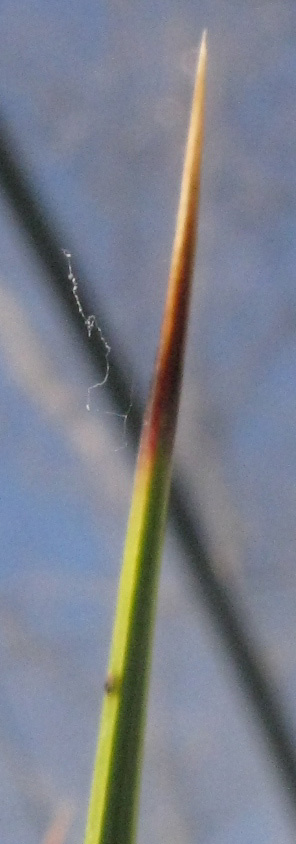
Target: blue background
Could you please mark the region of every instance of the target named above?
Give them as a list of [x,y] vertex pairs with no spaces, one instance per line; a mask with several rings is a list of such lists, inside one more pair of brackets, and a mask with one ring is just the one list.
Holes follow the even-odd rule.
[[[292,731],[296,726],[295,604],[296,600],[296,288],[295,284],[296,10],[293,0],[260,2],[151,2],[75,0],[2,0],[0,12],[0,89],[2,108],[34,181],[61,231],[61,248],[70,248],[85,268],[89,282],[88,296],[104,334],[100,302],[130,366],[130,384],[145,396],[154,359],[168,272],[198,41],[205,25],[209,33],[209,56],[206,141],[196,278],[176,456],[188,476],[188,490],[203,514],[209,542],[220,573],[235,591],[283,700]],[[65,808],[73,814],[66,844],[82,843],[95,745],[133,470],[122,421],[116,418],[105,387],[95,391],[90,414],[86,412],[87,389],[95,381],[68,322],[45,283],[43,272],[2,195],[0,202],[1,489],[0,682],[0,799],[1,839],[8,844],[41,844],[54,815]],[[289,801],[252,709],[204,607],[193,594],[181,548],[169,530],[161,581],[149,711],[139,837],[140,844],[291,844],[295,836]]]

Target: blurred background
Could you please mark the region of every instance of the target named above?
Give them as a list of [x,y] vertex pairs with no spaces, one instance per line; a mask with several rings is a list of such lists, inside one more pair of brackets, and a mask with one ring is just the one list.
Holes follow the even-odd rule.
[[[209,51],[206,137],[196,276],[176,455],[193,515],[200,525],[214,571],[231,596],[281,702],[292,747],[296,741],[296,569],[296,292],[295,279],[296,9],[293,1],[170,0],[143,3],[124,0],[2,0],[0,12],[0,72],[1,118],[8,130],[8,150],[15,148],[40,204],[54,223],[69,296],[72,283],[62,249],[70,250],[79,294],[84,295],[111,350],[108,358],[111,384],[117,355],[125,371],[128,402],[120,410],[109,390],[109,382],[89,392],[90,387],[105,376],[89,362],[87,331],[80,314],[81,336],[26,232],[2,184],[0,202],[1,491],[0,688],[0,837],[7,844],[41,844],[57,814],[65,828],[65,844],[82,843],[134,464],[131,442],[133,402],[145,400],[156,349],[168,273],[198,44],[206,25]],[[162,570],[150,696],[139,831],[139,844],[291,844],[295,839],[295,806],[242,677],[197,583],[194,589],[182,538],[170,521]]]

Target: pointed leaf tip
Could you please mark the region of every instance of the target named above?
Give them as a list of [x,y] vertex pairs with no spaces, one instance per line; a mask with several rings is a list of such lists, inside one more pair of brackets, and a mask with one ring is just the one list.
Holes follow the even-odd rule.
[[206,27],[203,31],[200,47],[200,54],[202,50],[208,51],[207,50],[207,29]]
[[197,233],[197,222],[200,188],[204,127],[206,63],[207,54],[206,45],[206,31],[204,31],[198,56],[191,114],[185,156],[175,235],[172,254],[168,292],[157,360],[154,385],[146,415],[147,426],[142,444],[143,453],[148,443],[150,453],[154,452],[161,434],[163,442],[170,451],[173,444],[181,382],[186,335]]

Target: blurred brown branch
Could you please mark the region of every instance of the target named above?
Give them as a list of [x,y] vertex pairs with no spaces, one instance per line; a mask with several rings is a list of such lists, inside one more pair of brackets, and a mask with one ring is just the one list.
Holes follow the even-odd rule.
[[66,840],[73,818],[73,809],[68,804],[64,804],[59,810],[56,816],[47,831],[42,841],[42,844],[65,844]]

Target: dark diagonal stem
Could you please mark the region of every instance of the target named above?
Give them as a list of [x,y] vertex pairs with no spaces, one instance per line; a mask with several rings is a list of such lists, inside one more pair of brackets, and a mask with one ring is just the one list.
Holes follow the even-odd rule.
[[[210,558],[196,511],[190,507],[185,479],[175,476],[171,496],[171,512],[174,526],[183,546],[197,592],[202,591],[205,602],[226,645],[241,680],[259,718],[274,755],[278,770],[284,779],[294,808],[296,811],[296,752],[294,743],[280,699],[257,653],[256,648],[249,635],[246,624],[242,622],[241,610],[233,596],[220,580]],[[0,183],[14,211],[19,223],[26,233],[41,262],[52,287],[63,306],[89,356],[96,371],[104,377],[106,366],[106,352],[97,331],[88,336],[78,311],[67,277],[67,269],[61,247],[63,240],[36,193],[7,132],[4,122],[0,118]],[[122,364],[122,356],[116,349],[111,330],[100,308],[100,323],[112,346],[112,361],[107,386],[120,412],[124,412],[130,401],[130,386]],[[134,394],[129,416],[129,431],[134,449],[137,447],[143,410],[139,400]],[[84,313],[89,314],[92,310],[80,281],[79,296]],[[79,279],[84,276],[75,265]]]

